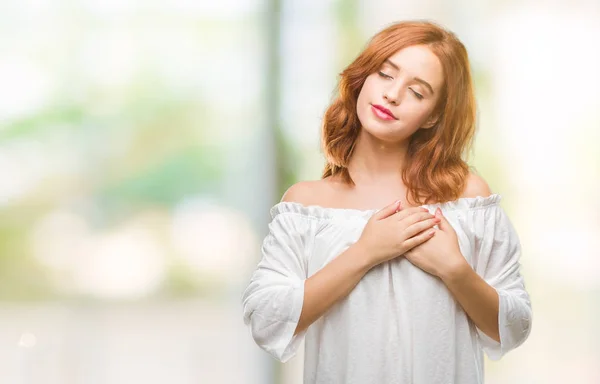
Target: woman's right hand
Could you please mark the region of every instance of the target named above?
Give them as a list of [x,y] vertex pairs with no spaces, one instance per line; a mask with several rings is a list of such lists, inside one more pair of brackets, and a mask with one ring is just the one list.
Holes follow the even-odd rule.
[[400,201],[396,202],[382,209],[373,215],[366,224],[360,237],[356,244],[364,249],[370,265],[374,266],[397,257],[432,237],[435,231],[432,227],[441,221],[422,207],[413,207],[402,209]]

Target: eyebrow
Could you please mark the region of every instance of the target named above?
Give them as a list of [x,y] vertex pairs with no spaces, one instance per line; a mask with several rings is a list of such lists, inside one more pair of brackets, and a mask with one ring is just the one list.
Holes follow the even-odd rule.
[[[435,94],[433,89],[431,85],[429,83],[422,79],[418,77],[413,77],[414,80],[422,84],[429,89],[429,91],[433,94]],[[396,64],[391,61],[392,60],[387,59],[383,62],[388,64],[397,70],[400,70],[400,67]]]

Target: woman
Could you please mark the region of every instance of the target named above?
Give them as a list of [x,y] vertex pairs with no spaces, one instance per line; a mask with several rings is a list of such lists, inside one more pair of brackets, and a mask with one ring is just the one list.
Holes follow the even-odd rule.
[[467,53],[462,43],[450,32],[430,22],[402,22],[390,26],[373,37],[363,52],[341,74],[339,94],[324,115],[323,145],[327,163],[321,180],[300,182],[291,187],[271,210],[272,220],[262,248],[262,258],[243,296],[244,317],[257,344],[283,363],[294,356],[301,341],[305,339],[304,383],[453,383],[483,383],[483,350],[494,361],[524,342],[531,329],[531,303],[520,272],[520,242],[512,224],[500,205],[501,195],[491,193],[484,179],[472,172],[461,156],[471,144],[475,130],[476,107]]

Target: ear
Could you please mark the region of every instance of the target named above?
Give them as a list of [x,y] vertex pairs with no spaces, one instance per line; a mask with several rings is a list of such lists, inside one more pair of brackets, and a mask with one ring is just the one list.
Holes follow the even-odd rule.
[[435,126],[438,121],[438,116],[436,115],[437,116],[431,115],[422,126],[421,128],[425,129],[429,129]]

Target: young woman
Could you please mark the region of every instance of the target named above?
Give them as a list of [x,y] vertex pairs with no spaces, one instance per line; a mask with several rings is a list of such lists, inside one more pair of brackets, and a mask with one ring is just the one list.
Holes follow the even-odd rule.
[[244,319],[258,345],[283,363],[295,355],[301,341],[305,340],[304,383],[337,383],[466,384],[483,383],[483,350],[494,361],[524,342],[531,330],[531,303],[520,272],[520,245],[518,235],[500,204],[501,196],[490,192],[486,182],[473,172],[462,157],[472,142],[475,130],[476,108],[467,52],[454,34],[431,22],[402,22],[390,26],[373,37],[363,52],[341,74],[338,96],[324,114],[323,146],[327,161],[322,180],[295,183],[271,210],[272,221],[262,247],[262,258],[243,296]]

